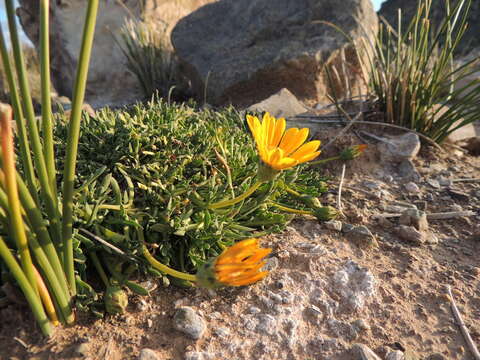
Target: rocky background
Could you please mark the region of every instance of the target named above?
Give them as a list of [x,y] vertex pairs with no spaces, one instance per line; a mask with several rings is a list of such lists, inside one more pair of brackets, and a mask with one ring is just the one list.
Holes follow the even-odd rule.
[[[199,101],[219,105],[230,103],[242,106],[254,104],[285,88],[289,89],[299,100],[309,105],[327,101],[326,94],[331,93],[323,70],[326,66],[335,66],[341,77],[337,81],[339,88],[335,90],[337,96],[345,96],[345,82],[348,81],[357,94],[362,92],[363,81],[358,59],[342,34],[325,22],[334,23],[354,40],[362,36],[373,37],[378,27],[378,16],[374,11],[370,0],[347,0],[340,7],[335,0],[281,0],[274,2],[266,0],[247,1],[221,0],[166,0],[161,2],[152,0],[127,0],[122,2],[101,1],[86,99],[93,107],[125,105],[143,98],[137,79],[127,68],[125,58],[116,40],[120,39],[120,29],[129,18],[141,19],[152,26],[166,26],[183,74],[190,80],[194,97]],[[62,0],[52,3],[52,75],[55,87],[60,95],[71,97],[74,71],[76,66],[84,16],[84,0]],[[474,1],[470,11],[468,28],[458,53],[460,57],[478,56],[479,41],[480,2]],[[34,44],[38,46],[38,0],[20,0],[19,16],[25,31]],[[392,24],[396,24],[397,8],[402,7],[404,25],[409,22],[417,7],[417,0],[387,0],[378,13]],[[431,17],[438,23],[445,12],[444,1],[433,1]]]

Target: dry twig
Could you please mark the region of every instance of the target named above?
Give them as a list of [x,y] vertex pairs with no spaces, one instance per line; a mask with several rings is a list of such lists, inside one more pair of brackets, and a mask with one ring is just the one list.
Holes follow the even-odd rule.
[[340,212],[342,212],[341,196],[342,192],[342,188],[345,174],[346,166],[344,163],[342,167],[342,172],[339,186],[338,191],[337,203],[337,207]]
[[451,291],[451,287],[447,285],[447,290],[450,302],[451,308],[457,324],[460,328],[466,342],[475,360],[480,360],[480,353],[478,349],[473,341],[463,320],[454,300],[453,295]]
[[[452,211],[454,212],[449,212],[433,213],[427,214],[427,219],[430,220],[441,220],[455,218],[459,217],[472,216],[476,215],[477,214],[473,211]],[[383,214],[378,214],[372,215],[373,220],[374,219],[385,218],[392,218],[399,217],[403,214],[397,213],[385,213]]]

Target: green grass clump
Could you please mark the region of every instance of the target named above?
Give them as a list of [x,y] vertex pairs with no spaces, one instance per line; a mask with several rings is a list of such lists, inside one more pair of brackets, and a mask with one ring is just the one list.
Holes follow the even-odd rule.
[[[76,220],[76,228],[85,228],[113,244],[131,256],[141,256],[141,247],[145,239],[160,261],[182,271],[193,271],[210,257],[217,255],[227,246],[238,240],[280,231],[292,217],[278,211],[264,200],[275,198],[283,203],[301,207],[295,200],[287,200],[281,184],[289,183],[291,187],[309,195],[317,196],[326,189],[316,171],[299,173],[300,167],[282,173],[279,181],[262,185],[253,196],[235,206],[224,209],[207,209],[208,204],[240,195],[255,182],[258,164],[256,149],[242,116],[232,108],[220,111],[198,110],[188,105],[173,105],[152,101],[148,106],[138,105],[130,111],[101,111],[96,118],[89,118],[82,122],[79,150],[77,182],[84,185],[76,192],[76,214],[82,214]],[[65,134],[64,126],[59,122],[57,133],[59,146]],[[299,184],[292,184],[295,179]]]
[[140,85],[145,96],[149,98],[158,92],[163,97],[168,97],[171,90],[177,95],[179,95],[186,90],[186,84],[182,79],[178,71],[176,58],[172,47],[170,41],[166,26],[140,21],[130,20],[126,22],[121,31],[121,37],[117,42],[127,61],[127,67],[136,77]]
[[406,29],[401,28],[402,16],[399,11],[398,29],[394,30],[389,24],[382,24],[374,45],[364,43],[363,47],[367,54],[372,53],[369,59],[370,77],[369,90],[379,101],[387,122],[409,128],[421,133],[440,143],[453,131],[480,118],[480,83],[477,79],[459,87],[460,82],[475,72],[475,64],[479,64],[478,58],[459,66],[454,65],[454,54],[468,25],[466,21],[472,0],[460,0],[451,10],[447,1],[447,14],[437,29],[432,28],[430,18],[432,0],[420,0],[416,14]]

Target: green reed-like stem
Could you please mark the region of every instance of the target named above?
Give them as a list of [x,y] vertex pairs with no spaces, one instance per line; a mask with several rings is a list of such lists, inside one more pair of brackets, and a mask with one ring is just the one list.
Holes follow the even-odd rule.
[[14,111],[14,116],[16,120],[18,140],[19,140],[20,153],[25,175],[29,189],[37,204],[40,204],[37,192],[35,176],[32,160],[30,152],[30,148],[24,116],[17,88],[17,84],[11,64],[5,39],[2,31],[0,27],[0,51],[3,65],[3,69],[6,75],[10,93],[11,100]]
[[30,246],[36,260],[41,268],[52,291],[52,294],[59,308],[63,320],[68,324],[72,324],[74,321],[74,316],[69,303],[70,297],[69,291],[65,292],[57,275],[40,245],[34,235],[30,239]]
[[2,237],[0,237],[0,255],[18,283],[23,292],[42,331],[45,335],[50,336],[53,330],[52,326],[45,312],[39,296],[31,285],[29,281],[8,248]]
[[73,216],[73,200],[75,173],[80,127],[81,115],[81,109],[84,99],[88,69],[93,41],[95,27],[98,8],[99,0],[89,0],[83,34],[82,45],[78,65],[74,91],[72,109],[68,132],[67,146],[64,172],[63,201],[63,208],[62,231],[64,254],[64,267],[67,279],[74,295],[76,292],[76,288],[73,258],[73,232],[72,228]]
[[14,236],[20,257],[22,268],[31,284],[34,291],[38,292],[36,284],[36,278],[31,257],[28,247],[28,242],[22,217],[21,210],[16,181],[16,174],[14,154],[13,135],[11,126],[12,110],[9,105],[1,105],[0,110],[0,146],[2,150],[2,162],[5,185],[5,189],[8,199],[8,210],[12,227],[12,232]]
[[51,101],[50,76],[50,61],[49,38],[49,0],[40,0],[40,55],[42,106],[42,130],[44,146],[44,154],[51,191],[55,200],[57,197],[56,172],[55,164],[53,140]]
[[21,202],[33,231],[46,255],[54,271],[58,278],[61,287],[64,294],[69,294],[68,284],[62,266],[61,262],[55,247],[52,241],[46,225],[46,222],[43,218],[41,210],[36,205],[22,178],[17,173],[17,182],[20,199]]
[[26,74],[26,69],[15,19],[15,12],[13,0],[5,0],[6,9],[13,51],[21,95],[22,101],[28,124],[28,134],[32,144],[32,149],[34,156],[35,169],[37,173],[40,184],[42,197],[45,204],[46,208],[52,228],[52,233],[56,241],[60,243],[61,237],[57,199],[54,199],[50,188],[49,179],[37,124],[35,117],[30,90]]
[[257,181],[244,193],[241,195],[235,198],[228,200],[219,202],[212,204],[209,205],[208,208],[213,209],[217,209],[227,207],[238,203],[244,200],[254,193],[263,183],[264,182]]

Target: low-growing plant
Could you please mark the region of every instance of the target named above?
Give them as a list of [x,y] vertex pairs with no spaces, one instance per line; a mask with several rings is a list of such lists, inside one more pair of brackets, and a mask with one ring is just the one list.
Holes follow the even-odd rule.
[[429,137],[437,142],[441,142],[452,132],[480,118],[480,82],[475,79],[460,87],[461,82],[475,72],[475,65],[480,63],[479,59],[474,59],[461,65],[454,65],[454,53],[468,25],[466,21],[471,0],[459,0],[452,9],[447,0],[447,14],[437,29],[433,28],[430,21],[431,0],[419,0],[417,12],[406,29],[402,29],[402,15],[399,9],[398,26],[395,30],[387,23],[380,24],[380,30],[374,44],[370,44],[364,39],[362,49],[365,54],[374,53],[368,57],[370,73],[370,91],[378,100],[387,122],[412,129]]
[[[269,145],[262,145],[265,137],[258,131],[263,127],[257,117],[249,116],[250,126],[256,137],[258,155],[242,116],[232,108],[219,111],[207,110],[199,111],[187,104],[179,105],[153,100],[148,106],[138,105],[129,111],[116,111],[104,110],[83,123],[80,142],[78,177],[84,185],[76,192],[78,238],[99,254],[101,266],[106,267],[113,262],[110,253],[121,254],[118,278],[128,278],[121,270],[127,263],[151,271],[150,265],[165,274],[205,285],[205,267],[234,242],[280,231],[292,219],[292,213],[313,215],[322,220],[330,219],[338,215],[334,209],[320,204],[317,197],[327,189],[319,171],[295,166],[318,156],[318,140],[302,145],[308,135],[308,129],[285,129],[285,120],[273,118],[266,114],[262,123],[269,121],[276,135]],[[339,159],[348,160],[360,155],[364,147],[354,147],[341,154]],[[60,145],[65,132],[64,125],[58,122],[58,140]]]

